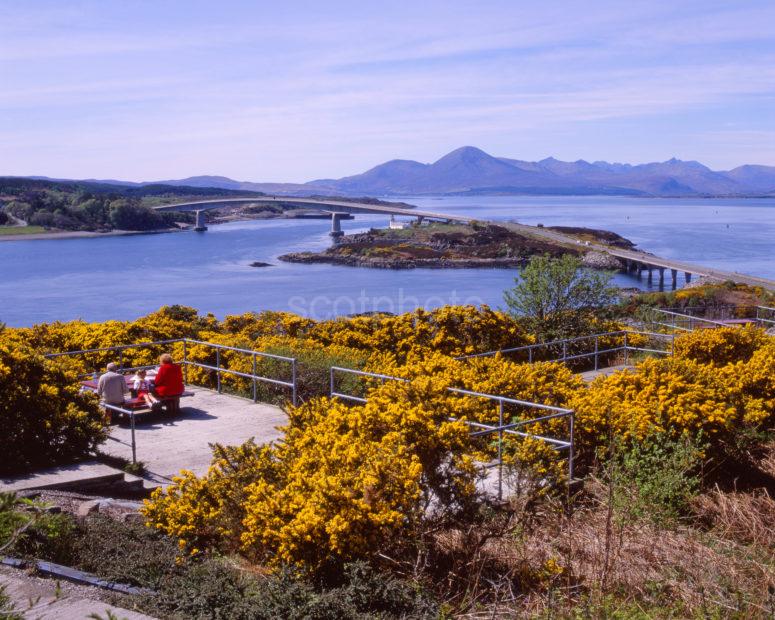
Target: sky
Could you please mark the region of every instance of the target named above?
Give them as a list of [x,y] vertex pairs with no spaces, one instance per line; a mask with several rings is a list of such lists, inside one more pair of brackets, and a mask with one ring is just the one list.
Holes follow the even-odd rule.
[[351,175],[393,158],[432,162],[459,146],[474,145],[494,155],[530,160],[548,157],[639,163],[677,158],[698,160],[717,170],[748,163],[775,164],[775,0],[488,1],[424,0],[382,2],[352,1],[159,1],[0,0],[0,174],[147,181],[214,173],[245,181],[300,182]]

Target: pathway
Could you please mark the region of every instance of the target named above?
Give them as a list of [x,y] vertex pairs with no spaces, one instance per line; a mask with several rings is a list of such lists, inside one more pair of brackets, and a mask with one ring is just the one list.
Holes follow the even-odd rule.
[[[69,582],[32,576],[18,570],[0,566],[0,586],[4,587],[6,595],[10,598],[16,612],[27,618],[38,620],[83,620],[95,614],[104,619],[109,618],[108,611],[120,620],[154,620],[151,616],[113,606],[100,600],[101,592],[91,587],[75,585]],[[4,616],[0,610],[0,618]]]
[[[146,473],[143,477],[149,481],[164,485],[169,484],[173,475],[185,468],[200,476],[206,473],[211,461],[210,443],[238,445],[255,436],[256,443],[267,443],[277,439],[282,435],[276,428],[287,423],[286,413],[279,407],[261,403],[200,388],[188,386],[187,390],[193,392],[195,396],[181,399],[181,415],[166,419],[163,414],[144,422],[138,419],[136,427],[137,460],[144,462]],[[110,436],[101,449],[104,453],[131,460],[131,430],[128,424],[112,426]]]
[[599,376],[609,376],[621,370],[632,369],[635,367],[629,364],[623,364],[609,367],[601,368],[580,373],[577,374],[586,382],[590,382]]

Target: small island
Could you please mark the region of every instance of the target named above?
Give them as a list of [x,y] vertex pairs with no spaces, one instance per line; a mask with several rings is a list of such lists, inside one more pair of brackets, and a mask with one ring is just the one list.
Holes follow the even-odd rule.
[[587,247],[588,243],[626,249],[634,248],[633,243],[613,232],[593,229],[564,227],[548,228],[573,238],[574,243],[566,243],[527,233],[524,226],[491,223],[449,224],[433,222],[422,226],[413,225],[402,229],[372,229],[368,232],[342,236],[335,245],[321,252],[296,252],[280,256],[279,260],[298,263],[320,263],[385,269],[438,268],[509,268],[524,265],[531,256],[547,254],[555,257],[570,253],[581,257],[585,265],[596,268],[615,269],[621,266],[619,260],[614,257]]

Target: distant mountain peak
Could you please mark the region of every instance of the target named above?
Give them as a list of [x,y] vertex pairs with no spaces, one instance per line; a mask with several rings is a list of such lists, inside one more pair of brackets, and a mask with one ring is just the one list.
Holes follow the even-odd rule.
[[447,160],[464,160],[471,161],[496,159],[479,148],[471,146],[462,146],[448,153],[436,161],[435,164]]

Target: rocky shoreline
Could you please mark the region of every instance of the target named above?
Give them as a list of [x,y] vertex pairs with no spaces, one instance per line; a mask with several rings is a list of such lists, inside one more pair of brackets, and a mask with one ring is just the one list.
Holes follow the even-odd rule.
[[296,252],[279,256],[278,259],[286,262],[310,264],[328,264],[383,269],[395,269],[434,268],[440,269],[493,268],[510,268],[522,266],[527,262],[523,259],[515,258],[477,258],[459,259],[437,258],[417,258],[405,259],[347,256],[308,252]]

